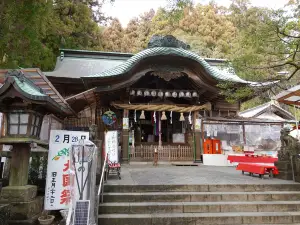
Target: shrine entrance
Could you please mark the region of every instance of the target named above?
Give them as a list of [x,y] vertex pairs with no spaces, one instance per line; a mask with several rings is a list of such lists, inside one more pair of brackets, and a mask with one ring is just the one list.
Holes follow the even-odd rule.
[[[188,135],[185,135],[186,131],[192,133],[191,125],[185,125],[183,121],[179,121],[181,115],[177,113],[165,112],[164,115],[160,112],[144,112],[145,119],[139,119],[130,132],[129,153],[129,159],[132,161],[153,162],[155,149],[158,151],[158,161],[194,161],[194,149],[188,143],[186,139]],[[143,117],[143,114],[138,114],[138,118]],[[153,120],[155,116],[157,121]],[[161,140],[161,146],[159,144]]]

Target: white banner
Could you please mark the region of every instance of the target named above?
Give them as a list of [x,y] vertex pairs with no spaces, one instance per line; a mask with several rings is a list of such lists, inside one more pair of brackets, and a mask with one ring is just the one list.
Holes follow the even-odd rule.
[[45,202],[44,206],[45,210],[56,210],[65,209],[69,208],[69,204],[71,199],[70,186],[70,172],[69,167],[70,163],[69,149],[73,143],[77,143],[81,139],[89,139],[89,132],[74,131],[56,130],[51,130],[49,142],[48,164],[47,169],[47,173],[45,195]]
[[119,162],[118,151],[118,135],[117,131],[108,131],[105,136],[105,151],[107,155],[108,153],[108,160],[113,163],[115,162]]
[[197,131],[201,131],[201,119],[196,119],[195,124],[195,130]]

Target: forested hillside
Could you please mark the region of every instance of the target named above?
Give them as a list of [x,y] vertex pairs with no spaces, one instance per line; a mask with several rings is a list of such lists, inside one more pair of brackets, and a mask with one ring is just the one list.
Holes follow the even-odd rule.
[[[195,5],[192,0],[170,0],[168,5],[155,11],[151,9],[136,18],[132,18],[127,27],[122,27],[117,18],[107,18],[102,12],[103,3],[110,3],[109,0],[96,1],[92,0],[26,0],[22,1],[12,0],[0,0],[0,68],[40,67],[44,71],[53,70],[59,48],[66,48],[136,53],[145,48],[151,36],[155,34],[163,35],[170,34],[191,45],[191,50],[204,57],[228,59],[238,74],[245,79],[261,81],[279,79],[285,80],[282,85],[299,82],[300,78],[300,5],[299,0],[290,0],[284,9],[275,10],[252,6],[248,0],[233,0],[229,8],[217,5],[213,1],[206,5],[199,4]],[[230,91],[230,83],[226,88]]]

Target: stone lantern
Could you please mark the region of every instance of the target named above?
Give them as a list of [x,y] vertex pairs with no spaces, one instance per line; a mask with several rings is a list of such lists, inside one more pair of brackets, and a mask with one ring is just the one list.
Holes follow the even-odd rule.
[[36,145],[47,145],[48,143],[43,142],[39,139],[43,118],[45,114],[55,114],[59,116],[64,116],[68,113],[63,110],[62,106],[48,95],[44,93],[42,89],[37,86],[23,74],[22,70],[13,70],[6,73],[5,82],[0,88],[0,109],[4,116],[3,128],[0,140],[0,144],[10,145],[11,153],[11,165],[9,179],[9,186],[2,188],[0,202],[3,203],[10,203],[12,206],[12,220],[25,221],[26,223],[34,222],[36,218],[42,210],[43,202],[43,197],[37,197],[37,187],[32,185],[28,185],[29,161],[31,148]]

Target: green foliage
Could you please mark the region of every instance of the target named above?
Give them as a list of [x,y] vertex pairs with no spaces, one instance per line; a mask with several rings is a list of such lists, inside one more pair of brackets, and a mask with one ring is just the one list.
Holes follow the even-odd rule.
[[271,100],[266,96],[258,96],[260,97],[256,97],[252,99],[242,103],[241,105],[241,109],[239,110],[243,111],[247,109],[252,108],[259,105],[269,102]]
[[105,49],[105,50],[110,51],[118,52],[121,51],[122,47],[123,31],[121,24],[118,19],[113,19],[110,26],[106,29],[103,32],[103,37],[106,37],[104,38],[103,39],[103,45]]
[[36,155],[35,155],[31,157],[31,161],[29,171],[29,184],[33,185],[37,185],[37,184],[39,177],[39,172],[41,164],[40,159],[40,157]]
[[[254,7],[244,3],[240,0],[235,0],[231,6],[232,13],[230,18],[239,30],[238,36],[232,46],[231,54],[228,57],[232,62],[237,72],[241,77],[253,80],[259,80],[278,79],[278,72],[283,71],[287,71],[291,73],[291,75],[299,76],[300,64],[299,57],[300,35],[299,37],[300,27],[300,23],[299,16],[297,16],[297,8],[291,1],[290,6],[291,7],[289,12],[282,10],[273,10],[264,8]],[[289,77],[280,77],[280,79],[291,78],[295,76],[291,76]],[[290,12],[294,12],[293,16]],[[297,37],[291,37],[295,35]]]
[[221,90],[220,94],[224,95],[229,103],[234,103],[239,102],[248,98],[250,97],[248,96],[253,96],[254,92],[253,89],[248,86],[238,86],[234,83],[228,82],[221,82],[217,85]]
[[59,47],[69,48],[102,50],[101,35],[101,29],[97,23],[104,20],[103,14],[101,14],[101,7],[104,1],[84,1],[62,0],[51,1],[43,0],[25,0],[23,1],[11,0],[0,1],[0,68],[23,68],[38,67],[45,71],[51,70],[54,68]]
[[202,56],[205,57],[220,58],[224,58],[229,54],[230,46],[236,35],[237,31],[233,24],[229,19],[228,12],[224,7],[220,7],[213,3],[206,5],[198,5],[193,8],[186,9],[185,13],[182,19],[179,23],[179,29],[184,32],[183,38],[187,40],[193,40],[192,49]]
[[0,27],[0,55],[2,59],[5,54],[5,59],[0,66],[13,68],[22,67],[38,67],[48,69],[53,68],[55,56],[53,53],[42,41],[47,35],[49,27],[48,24],[48,19],[51,15],[51,3],[45,1],[27,0],[25,1],[6,1],[2,2],[0,17],[1,18]]
[[175,23],[177,23],[183,18],[184,14],[184,10],[193,6],[193,0],[169,0],[166,8],[168,13],[168,17]]

